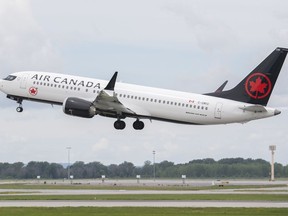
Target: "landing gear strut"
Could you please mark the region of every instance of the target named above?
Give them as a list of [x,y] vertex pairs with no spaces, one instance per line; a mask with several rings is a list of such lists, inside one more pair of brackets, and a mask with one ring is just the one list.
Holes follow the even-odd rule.
[[24,100],[19,98],[18,97],[17,102],[19,105],[16,109],[17,112],[23,112],[22,101]]

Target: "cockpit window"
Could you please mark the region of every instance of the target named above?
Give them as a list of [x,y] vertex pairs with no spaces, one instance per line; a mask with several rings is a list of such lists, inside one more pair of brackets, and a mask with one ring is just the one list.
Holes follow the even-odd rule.
[[12,81],[17,77],[13,75],[10,75],[5,78],[3,79],[9,81]]

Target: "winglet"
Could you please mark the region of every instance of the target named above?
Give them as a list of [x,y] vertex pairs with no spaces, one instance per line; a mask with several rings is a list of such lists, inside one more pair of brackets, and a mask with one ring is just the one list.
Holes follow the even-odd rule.
[[114,91],[114,89],[118,73],[117,71],[116,71],[111,79],[105,88],[105,90],[109,90]]

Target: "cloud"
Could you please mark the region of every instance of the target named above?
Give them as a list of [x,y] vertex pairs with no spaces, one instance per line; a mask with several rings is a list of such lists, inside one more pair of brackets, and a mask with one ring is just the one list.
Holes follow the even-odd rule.
[[34,18],[31,9],[30,1],[12,0],[5,0],[0,2],[0,48],[0,73],[2,77],[6,76],[9,73],[19,70],[27,70],[28,68],[31,70],[51,69],[55,68],[55,65],[59,65],[57,52],[48,37],[46,37],[42,31],[40,26]]
[[[90,77],[109,79],[115,70],[120,69],[119,78],[136,84],[168,88],[183,91],[204,93],[216,90],[225,80],[229,79],[227,90],[235,85],[277,46],[287,46],[287,32],[288,26],[286,9],[287,1],[262,1],[260,6],[258,1],[249,1],[249,8],[244,1],[180,1],[176,0],[118,1],[48,1],[38,0],[32,1],[2,0],[0,4],[0,73],[1,77],[18,70],[39,70],[70,73]],[[124,131],[115,131],[113,127],[114,119],[97,116],[88,120],[64,115],[60,107],[52,108],[48,105],[24,101],[24,112],[20,114],[15,111],[16,103],[5,99],[1,92],[0,117],[0,159],[7,162],[35,160],[57,162],[67,162],[67,146],[71,146],[71,161],[99,161],[106,164],[130,161],[137,165],[142,165],[144,161],[153,159],[152,151],[156,150],[156,161],[168,160],[179,163],[199,158],[248,157],[270,159],[268,145],[277,144],[276,161],[287,163],[286,157],[288,137],[287,132],[287,110],[283,110],[282,114],[273,118],[248,123],[243,125],[237,124],[217,126],[189,126],[153,121],[145,121],[145,130],[136,132],[132,127],[133,119],[125,119],[127,127]],[[288,107],[288,91],[286,84],[288,67],[287,58],[268,106]]]
[[92,150],[93,152],[97,152],[98,153],[99,151],[106,150],[108,147],[109,149],[109,140],[106,138],[102,138],[92,146]]

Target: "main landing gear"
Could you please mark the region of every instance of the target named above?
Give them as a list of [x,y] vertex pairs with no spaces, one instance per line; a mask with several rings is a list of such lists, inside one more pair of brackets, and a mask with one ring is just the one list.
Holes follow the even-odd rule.
[[133,123],[133,128],[136,130],[142,130],[144,127],[144,123],[138,119]]
[[[115,121],[114,126],[114,128],[118,130],[122,130],[126,127],[126,123],[124,121],[117,119],[119,120]],[[144,123],[138,119],[133,123],[133,128],[136,130],[142,130],[144,127]]]
[[19,98],[18,97],[17,102],[19,105],[16,109],[17,112],[23,112],[22,101],[24,100]]
[[125,122],[121,120],[117,120],[116,122],[115,120],[114,127],[114,128],[118,130],[122,130],[126,127],[126,123]]

